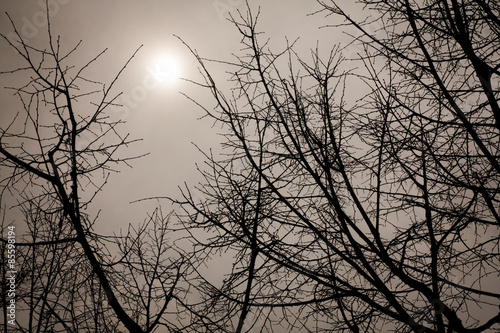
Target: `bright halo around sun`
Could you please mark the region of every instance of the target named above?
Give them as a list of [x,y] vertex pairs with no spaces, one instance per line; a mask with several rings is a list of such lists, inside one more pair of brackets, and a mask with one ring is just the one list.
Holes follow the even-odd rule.
[[179,63],[174,57],[170,56],[164,56],[159,59],[156,63],[154,69],[154,75],[156,80],[161,83],[170,83],[178,79],[179,75],[180,68],[179,67]]

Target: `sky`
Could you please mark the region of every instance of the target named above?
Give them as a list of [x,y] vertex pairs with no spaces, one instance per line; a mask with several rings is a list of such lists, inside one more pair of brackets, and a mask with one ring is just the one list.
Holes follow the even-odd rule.
[[[82,43],[75,55],[75,65],[82,65],[103,50],[108,49],[91,70],[87,78],[108,83],[139,46],[143,45],[119,80],[114,91],[123,93],[120,102],[125,106],[121,109],[111,109],[110,113],[127,122],[122,128],[122,133],[130,133],[130,138],[143,140],[126,150],[130,155],[148,153],[149,155],[133,162],[133,168],[120,168],[120,173],[112,175],[106,187],[88,211],[94,215],[99,209],[101,222],[95,225],[106,233],[117,232],[131,223],[141,222],[158,203],[153,201],[130,202],[149,197],[179,197],[178,189],[185,181],[192,186],[201,179],[195,165],[203,164],[203,157],[194,144],[205,151],[218,149],[220,138],[217,134],[220,128],[207,119],[200,119],[205,113],[180,93],[186,94],[205,105],[212,106],[213,102],[207,92],[184,80],[200,81],[197,62],[183,42],[207,59],[234,60],[234,54],[241,51],[240,36],[232,23],[227,20],[230,15],[246,14],[247,8],[245,0],[85,0],[49,0],[51,27],[54,35],[60,35],[62,47],[69,49],[82,39]],[[254,12],[260,8],[259,29],[264,32],[262,40],[269,38],[269,46],[276,51],[282,50],[288,42],[299,38],[295,50],[307,58],[310,48],[315,48],[319,39],[326,50],[343,38],[341,34],[333,35],[331,29],[318,29],[329,21],[322,14],[310,15],[321,7],[313,0],[250,0],[249,5]],[[5,13],[9,15],[26,41],[40,47],[47,47],[47,26],[44,0],[1,0],[0,5],[0,30],[5,36],[14,31]],[[0,112],[0,125],[5,126],[19,109],[20,103],[10,92],[2,88],[0,92],[3,108]],[[0,41],[0,71],[14,69],[20,59],[5,42]],[[227,68],[211,64],[209,68],[222,88],[229,90]],[[156,80],[158,64],[161,60],[168,65],[160,65],[160,71],[174,63],[175,76],[160,83]],[[2,76],[0,82],[2,87],[11,83],[8,77]],[[168,207],[168,202],[161,203]]]
[[[138,47],[142,46],[115,87],[115,93],[123,92],[122,102],[124,109],[110,109],[111,114],[127,122],[120,130],[141,141],[122,152],[128,155],[150,153],[145,157],[131,162],[132,168],[121,167],[119,174],[112,174],[108,184],[88,211],[92,216],[100,211],[96,228],[99,232],[110,234],[142,221],[158,205],[158,201],[135,201],[151,197],[179,197],[179,187],[185,182],[192,186],[201,180],[196,165],[203,166],[203,156],[195,145],[205,151],[218,150],[221,139],[217,134],[221,129],[207,118],[201,119],[205,112],[180,93],[185,94],[207,106],[215,106],[208,93],[183,79],[200,81],[197,62],[182,41],[198,52],[201,57],[230,61],[235,58],[231,55],[241,53],[240,36],[232,23],[227,20],[229,14],[238,15],[238,11],[245,13],[247,8],[244,0],[50,0],[52,34],[61,36],[61,45],[69,49],[82,39],[82,43],[75,56],[75,61],[82,65],[107,48],[106,52],[89,73],[88,77],[100,82],[109,82]],[[310,48],[316,48],[317,41],[327,51],[336,43],[345,42],[347,37],[340,32],[320,27],[333,22],[322,14],[308,15],[321,9],[315,0],[249,0],[250,7],[254,12],[260,7],[258,30],[265,32],[261,40],[270,38],[269,46],[276,51],[282,51],[288,41],[299,39],[294,50],[307,59]],[[47,23],[45,19],[45,0],[0,0],[0,33],[7,35],[14,30],[4,12],[8,13],[27,42],[40,47],[47,46]],[[6,127],[21,105],[11,92],[0,89],[0,127]],[[0,43],[0,72],[15,68],[19,63],[19,58],[2,39]],[[223,90],[229,91],[231,85],[226,81],[229,77],[225,67],[210,63],[209,68]],[[174,77],[159,83],[156,79],[158,65],[162,60],[168,63],[160,66],[160,73],[171,64],[175,69]],[[6,76],[0,76],[0,87],[12,84]],[[350,7],[349,0],[339,1],[346,8]],[[161,205],[169,209],[168,201],[160,201]]]
[[[62,48],[69,50],[81,40],[81,44],[74,57],[75,65],[83,65],[103,50],[107,49],[86,77],[101,82],[109,82],[139,46],[143,45],[115,86],[114,93],[124,93],[120,101],[124,108],[110,110],[111,115],[127,122],[121,129],[121,133],[130,133],[130,137],[141,141],[121,152],[129,156],[150,153],[144,157],[131,163],[134,168],[120,167],[120,173],[111,175],[107,185],[87,211],[93,219],[99,210],[95,231],[107,235],[127,230],[128,223],[137,225],[160,203],[167,211],[172,208],[167,201],[149,201],[131,202],[150,197],[180,197],[178,188],[185,182],[192,186],[201,180],[196,164],[203,165],[203,156],[194,144],[205,151],[218,150],[221,139],[217,134],[221,128],[208,119],[200,119],[205,112],[180,93],[185,94],[207,106],[214,105],[208,93],[183,79],[199,81],[198,64],[182,41],[198,52],[201,57],[223,60],[234,60],[233,54],[241,51],[240,37],[233,24],[226,18],[247,10],[245,0],[49,0],[51,32],[60,36]],[[322,15],[307,16],[320,8],[315,0],[250,0],[249,5],[254,12],[260,7],[259,30],[265,32],[262,40],[269,38],[269,46],[277,51],[282,51],[288,42],[300,37],[295,50],[306,56],[319,40],[326,40],[325,48],[329,50],[332,38],[331,31],[318,28],[326,23]],[[42,48],[47,48],[47,24],[44,0],[0,0],[0,32],[7,36],[14,32],[6,13],[10,16],[23,38],[28,44]],[[22,108],[17,98],[8,90],[0,89],[0,125],[3,129]],[[20,57],[1,39],[0,44],[0,72],[20,67]],[[164,59],[175,65],[175,77],[160,83],[156,80],[158,63]],[[210,64],[209,68],[223,89],[229,90],[231,86],[226,81],[229,77],[224,67]],[[22,226],[24,217],[17,212],[7,215],[7,223]],[[11,76],[0,75],[0,87],[15,85]]]

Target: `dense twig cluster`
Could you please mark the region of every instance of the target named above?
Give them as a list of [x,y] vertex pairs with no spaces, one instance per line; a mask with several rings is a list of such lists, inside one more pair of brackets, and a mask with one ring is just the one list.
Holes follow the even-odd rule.
[[[210,89],[217,104],[215,111],[206,108],[206,113],[224,125],[228,159],[207,156],[209,162],[200,191],[207,197],[199,202],[193,199],[190,192],[184,192],[184,228],[202,229],[213,237],[197,243],[198,252],[214,256],[220,251],[231,251],[235,258],[230,276],[212,294],[213,315],[221,318],[227,312],[226,330],[240,332],[247,313],[253,309],[267,314],[259,324],[268,329],[280,325],[292,331],[309,327],[326,331],[378,332],[393,329],[399,332],[483,332],[500,323],[497,288],[499,243],[500,138],[498,88],[500,50],[498,6],[482,1],[361,1],[373,16],[366,22],[356,22],[334,2],[321,2],[326,12],[345,20],[334,27],[354,27],[359,33],[354,41],[362,52],[347,60],[339,47],[333,48],[329,58],[321,58],[318,50],[312,52],[312,61],[297,58],[291,46],[279,54],[258,43],[257,14],[232,20],[242,35],[243,54],[231,65],[235,87],[230,97],[221,92],[206,66],[207,62],[196,54],[205,76],[204,86]],[[356,95],[352,88],[363,85],[369,87],[367,95]],[[279,69],[283,57],[288,62],[289,72]],[[378,21],[379,27],[374,33],[365,27]]]
[[[258,32],[258,14],[251,11],[231,19],[241,35],[243,49],[234,62],[214,62],[230,70],[233,89],[225,94],[211,74],[212,62],[191,51],[198,61],[205,81],[197,84],[211,91],[215,109],[196,102],[223,128],[223,155],[205,154],[204,183],[182,189],[178,212],[165,215],[160,208],[149,215],[144,224],[112,237],[95,234],[93,227],[99,217],[87,215],[87,208],[118,164],[127,163],[132,157],[119,157],[117,150],[134,142],[118,132],[120,121],[106,116],[106,110],[117,103],[110,91],[128,61],[108,87],[92,80],[86,74],[101,54],[79,68],[70,66],[76,47],[65,53],[49,29],[49,50],[33,48],[19,37],[18,45],[5,37],[27,65],[2,75],[30,74],[27,81],[14,88],[24,108],[0,134],[1,192],[16,199],[30,232],[17,242],[20,258],[18,303],[32,318],[21,327],[25,331],[115,331],[145,332],[165,330],[171,332],[384,332],[487,332],[500,327],[498,280],[499,273],[500,111],[499,104],[500,35],[499,4],[482,0],[360,1],[370,15],[364,22],[355,20],[334,1],[321,0],[322,10],[337,23],[328,28],[350,31],[355,52],[346,52],[346,47],[334,46],[326,57],[316,48],[308,61],[294,53],[294,42],[281,52],[273,52]],[[210,269],[216,260],[224,260],[220,277]],[[5,309],[5,292],[0,300]]]

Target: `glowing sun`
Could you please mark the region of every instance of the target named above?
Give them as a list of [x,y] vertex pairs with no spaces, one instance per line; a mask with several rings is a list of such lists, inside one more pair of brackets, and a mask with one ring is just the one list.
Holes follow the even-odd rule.
[[154,70],[154,74],[157,81],[162,82],[169,82],[173,81],[178,78],[180,68],[178,61],[174,58],[170,56],[165,56],[158,60],[155,65]]

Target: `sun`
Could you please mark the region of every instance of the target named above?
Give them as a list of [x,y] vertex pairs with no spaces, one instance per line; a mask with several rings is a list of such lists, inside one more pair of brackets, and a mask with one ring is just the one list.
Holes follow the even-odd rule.
[[179,66],[179,62],[172,56],[163,56],[155,62],[154,71],[154,75],[156,80],[161,83],[165,83],[174,81],[178,79],[180,70]]

